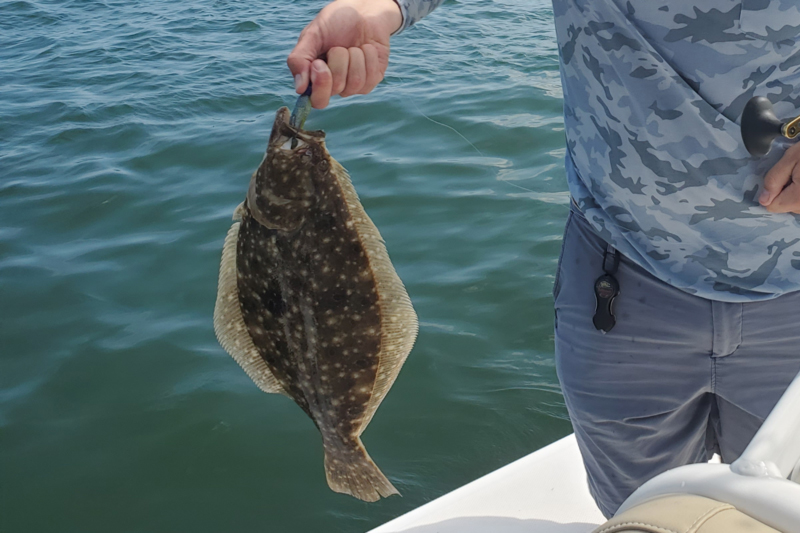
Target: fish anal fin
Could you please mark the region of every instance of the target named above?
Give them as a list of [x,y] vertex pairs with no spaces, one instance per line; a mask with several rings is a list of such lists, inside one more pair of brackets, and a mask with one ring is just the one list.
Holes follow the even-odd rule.
[[236,259],[240,222],[236,222],[231,227],[227,234],[223,248],[214,316],[214,329],[219,343],[243,369],[259,388],[265,392],[287,394],[256,349],[242,316],[238,292]]

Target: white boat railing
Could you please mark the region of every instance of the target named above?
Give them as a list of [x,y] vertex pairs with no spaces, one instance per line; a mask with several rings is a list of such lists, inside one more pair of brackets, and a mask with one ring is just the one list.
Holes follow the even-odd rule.
[[[377,528],[373,533],[504,533],[587,533],[605,521],[589,495],[585,474],[574,436],[571,435]],[[800,533],[800,374],[788,388],[740,458],[731,465],[715,463],[688,465],[668,471],[647,482],[629,497],[620,509],[618,514],[636,505],[671,494],[695,494],[733,505],[740,511],[784,533]]]
[[637,505],[671,494],[695,494],[733,505],[740,511],[784,533],[800,533],[800,485],[796,482],[800,468],[800,374],[794,380],[763,424],[739,459],[732,464],[697,464],[680,467],[661,474],[644,484],[625,501],[617,515]]
[[760,477],[766,476],[784,479],[790,478],[797,481],[800,470],[800,375],[797,376],[783,395],[739,459],[731,464],[731,470],[739,475]]

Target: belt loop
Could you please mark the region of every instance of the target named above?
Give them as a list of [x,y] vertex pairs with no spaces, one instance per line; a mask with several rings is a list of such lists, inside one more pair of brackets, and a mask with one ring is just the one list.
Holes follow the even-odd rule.
[[609,243],[604,254],[603,263],[603,269],[606,274],[613,275],[616,273],[620,260],[620,254],[618,250],[616,250],[614,246]]

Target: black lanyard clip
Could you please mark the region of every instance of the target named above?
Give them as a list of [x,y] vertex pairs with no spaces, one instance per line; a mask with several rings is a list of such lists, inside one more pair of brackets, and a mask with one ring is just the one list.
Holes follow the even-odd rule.
[[619,283],[614,275],[617,271],[620,259],[620,254],[613,246],[609,244],[604,254],[603,263],[604,274],[599,277],[595,282],[594,289],[596,300],[596,309],[593,319],[593,323],[596,329],[604,333],[608,333],[616,325],[616,318],[614,315],[614,302],[620,291]]

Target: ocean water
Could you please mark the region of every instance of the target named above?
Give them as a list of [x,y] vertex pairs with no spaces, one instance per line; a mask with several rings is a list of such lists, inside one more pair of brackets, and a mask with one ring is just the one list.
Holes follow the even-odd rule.
[[212,324],[220,250],[235,206],[243,200],[250,175],[260,161],[276,109],[295,100],[285,59],[302,28],[324,4],[310,0],[249,2],[202,0],[133,2],[82,0],[0,2],[0,532],[363,532],[568,434],[570,427],[554,369],[551,292],[568,202],[563,166],[562,104],[551,6],[547,0],[482,0],[447,3],[415,28],[393,39],[391,64],[385,80],[371,95],[335,100],[327,110],[313,112],[306,126],[327,131],[330,152],[349,170],[366,209],[382,233],[420,318],[420,336],[401,374],[362,438],[371,455],[404,496],[369,504],[330,491],[325,483],[320,436],[309,419],[288,398],[262,394],[215,340]]

